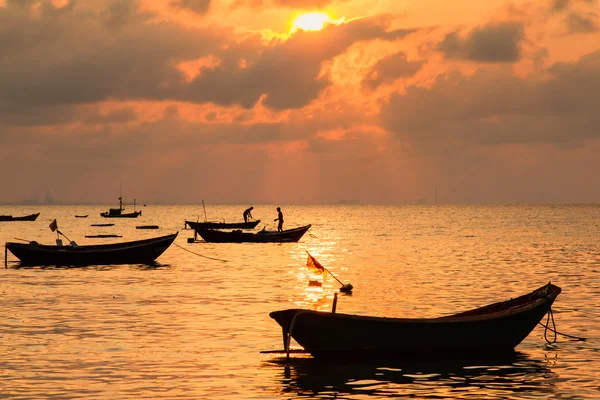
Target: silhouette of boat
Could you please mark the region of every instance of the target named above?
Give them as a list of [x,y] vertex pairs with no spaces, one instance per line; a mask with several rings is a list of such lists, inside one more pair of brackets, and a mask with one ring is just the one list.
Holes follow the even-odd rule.
[[35,221],[39,215],[41,213],[34,213],[36,214],[25,215],[27,216],[14,217],[11,215],[0,215],[0,222],[19,221]]
[[9,242],[5,243],[5,251],[8,250],[20,260],[22,265],[38,265],[72,266],[95,265],[126,264],[146,264],[151,263],[163,253],[174,241],[178,233],[148,239],[119,243],[77,246],[72,243],[68,245],[44,245],[33,241],[29,243],[23,243]]
[[273,231],[269,231],[263,230],[256,233],[241,232],[243,230],[225,231],[210,229],[199,229],[197,232],[205,242],[228,243],[239,243],[252,242],[256,243],[279,242],[298,242],[311,226],[311,224],[304,226],[282,231],[283,232]]
[[159,226],[155,225],[139,225],[141,226],[136,226],[136,229],[159,229]]
[[102,227],[113,226],[116,224],[112,223],[107,223],[103,224],[92,224],[89,226],[98,227]]
[[89,216],[87,215],[75,215],[76,218],[86,218]]
[[325,312],[302,309],[290,309],[271,312],[270,315],[282,328],[285,350],[289,349],[290,337],[316,358],[333,356],[354,358],[367,357],[406,357],[463,358],[470,355],[499,354],[511,351],[528,336],[550,309],[562,289],[550,283],[520,297],[447,316],[434,318],[392,318]]
[[104,212],[99,215],[105,218],[135,218],[139,217],[142,213],[142,211],[135,211],[135,198],[133,203],[134,207],[134,211],[129,213],[124,213],[124,208],[122,200],[122,197],[119,197],[119,208],[111,208],[108,212]]
[[247,222],[234,222],[230,223],[220,222],[195,222],[186,220],[184,223],[192,229],[196,230],[203,229],[253,229],[261,222],[258,220]]

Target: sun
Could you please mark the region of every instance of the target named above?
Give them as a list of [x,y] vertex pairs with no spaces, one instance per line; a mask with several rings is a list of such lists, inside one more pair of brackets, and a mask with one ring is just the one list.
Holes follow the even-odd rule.
[[323,12],[310,12],[297,16],[292,24],[292,32],[301,29],[307,31],[317,31],[322,29],[327,23],[331,22],[331,18],[327,13]]

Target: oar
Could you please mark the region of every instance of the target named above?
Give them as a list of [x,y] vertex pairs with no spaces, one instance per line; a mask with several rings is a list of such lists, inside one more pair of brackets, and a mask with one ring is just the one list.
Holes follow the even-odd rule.
[[14,237],[16,238],[13,239],[22,241],[26,242],[30,242],[30,240],[28,240]]

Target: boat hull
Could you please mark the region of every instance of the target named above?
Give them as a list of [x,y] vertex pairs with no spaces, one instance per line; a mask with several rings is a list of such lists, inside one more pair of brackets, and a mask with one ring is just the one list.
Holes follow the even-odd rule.
[[35,213],[37,214],[32,214],[24,216],[18,217],[14,217],[10,215],[0,215],[0,222],[21,221],[35,221],[39,215],[41,213]]
[[21,261],[21,265],[33,265],[37,266],[44,265],[67,266],[101,265],[120,264],[148,264],[153,262],[170,246],[177,236],[178,233],[149,239],[120,243],[78,246],[69,246],[42,245],[35,242],[25,243],[7,242],[4,247]]
[[136,212],[126,213],[117,213],[105,212],[100,214],[102,217],[107,218],[136,218],[140,216],[142,212],[140,211],[134,211]]
[[524,296],[461,313],[439,318],[416,319],[388,318],[319,312],[310,310],[292,309],[272,312],[270,316],[278,322],[282,328],[285,348],[288,334],[309,353],[316,357],[344,356],[355,357],[387,357],[391,355],[409,357],[445,357],[454,355],[460,357],[487,354],[491,355],[511,351],[528,336],[548,311],[561,290],[556,286],[549,284]]
[[298,242],[303,235],[307,232],[311,225],[304,226],[280,232],[272,231],[263,231],[256,233],[248,233],[240,231],[230,231],[232,232],[218,230],[206,229],[199,229],[197,232],[205,242],[218,243],[270,243],[293,242]]
[[201,222],[185,221],[186,225],[195,230],[204,229],[254,229],[260,222],[260,220],[255,220],[257,221],[245,222],[228,223],[220,222]]

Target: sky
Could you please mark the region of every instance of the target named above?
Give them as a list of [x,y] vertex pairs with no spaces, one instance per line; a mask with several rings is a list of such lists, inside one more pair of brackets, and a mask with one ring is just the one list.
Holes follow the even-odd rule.
[[[600,0],[485,0],[337,0],[0,0],[0,204],[51,197],[60,202],[116,203],[118,197],[153,204],[259,204],[327,204],[351,201],[366,204],[410,204],[441,203],[600,203]],[[321,13],[306,23],[305,13]]]

